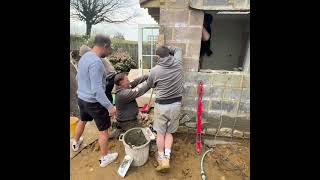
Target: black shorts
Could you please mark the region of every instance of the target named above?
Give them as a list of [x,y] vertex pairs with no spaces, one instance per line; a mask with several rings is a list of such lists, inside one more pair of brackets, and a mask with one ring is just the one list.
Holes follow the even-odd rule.
[[78,99],[78,103],[80,111],[80,115],[81,121],[90,121],[94,120],[97,127],[99,131],[104,131],[108,129],[111,125],[109,114],[106,108],[101,105],[100,103],[96,102],[97,103],[92,103],[84,101],[79,98]]

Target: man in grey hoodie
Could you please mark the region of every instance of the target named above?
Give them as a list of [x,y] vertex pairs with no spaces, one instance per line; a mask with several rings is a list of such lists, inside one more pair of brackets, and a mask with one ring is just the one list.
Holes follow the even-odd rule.
[[180,113],[181,109],[181,104],[182,94],[184,90],[183,87],[183,78],[182,55],[182,50],[179,48],[168,47],[164,46],[161,46],[156,49],[157,61],[157,65],[151,69],[147,83],[151,88],[154,88],[156,96],[154,115],[153,129],[157,131],[157,138],[158,158],[157,158],[159,166],[155,170],[163,172],[170,168],[169,162],[173,140],[172,134],[178,129],[179,123],[178,117]]

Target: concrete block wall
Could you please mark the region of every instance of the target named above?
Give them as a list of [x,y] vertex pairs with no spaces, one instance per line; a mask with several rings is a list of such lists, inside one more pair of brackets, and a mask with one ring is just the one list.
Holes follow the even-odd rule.
[[160,23],[159,21],[160,29],[160,34],[164,34],[165,40],[165,44],[175,46],[182,48],[183,54],[183,65],[185,70],[194,72],[198,71],[200,50],[202,30],[203,20],[204,15],[203,11],[199,10],[190,9],[188,5],[188,0],[160,0]]
[[233,128],[243,132],[247,138],[250,131],[250,85],[249,74],[242,72],[220,71],[216,71],[208,73],[198,72],[200,51],[203,20],[204,12],[200,10],[191,9],[188,4],[188,0],[160,0],[160,18],[159,22],[160,28],[160,35],[164,35],[165,44],[175,46],[182,48],[183,56],[184,78],[185,82],[184,86],[185,90],[182,103],[182,108],[183,112],[188,114],[194,122],[197,109],[197,87],[199,80],[202,80],[204,84],[203,107],[203,111],[202,116],[203,120],[208,122],[208,127],[218,128],[221,119],[222,121],[221,128]]
[[196,120],[197,104],[197,89],[198,83],[201,79],[204,85],[204,89],[202,101],[203,105],[203,110],[202,117],[203,121],[208,122],[208,126],[212,128],[218,128],[221,120],[222,120],[221,128],[231,128],[235,130],[246,132],[250,132],[250,75],[242,72],[220,71],[209,72],[211,73],[197,72],[185,72],[184,76],[185,80],[184,86],[185,90],[182,102],[182,112],[188,114],[190,118],[194,121]]

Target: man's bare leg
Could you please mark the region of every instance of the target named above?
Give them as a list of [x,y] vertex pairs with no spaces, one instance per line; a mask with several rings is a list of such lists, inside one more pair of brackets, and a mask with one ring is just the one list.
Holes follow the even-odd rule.
[[161,160],[164,158],[164,154],[165,140],[165,134],[162,134],[158,132],[157,134],[157,138],[156,142],[157,140],[158,155],[158,159]]
[[81,136],[82,135],[86,125],[87,121],[79,121],[76,126],[75,133],[74,141],[75,140],[77,142],[78,142]]
[[99,138],[98,140],[100,148],[100,152],[102,157],[107,155],[108,153],[108,134],[107,130],[103,131],[100,131],[99,134]]
[[165,141],[164,139],[165,145],[165,156],[169,158],[170,160],[171,149],[173,142],[173,137],[171,133],[166,133],[165,136]]

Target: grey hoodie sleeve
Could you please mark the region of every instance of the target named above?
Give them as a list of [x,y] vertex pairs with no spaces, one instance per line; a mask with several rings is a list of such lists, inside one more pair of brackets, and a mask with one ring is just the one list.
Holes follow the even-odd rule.
[[131,88],[133,88],[137,86],[139,84],[148,79],[148,75],[143,75],[145,76],[142,76],[138,78],[137,78],[131,82],[130,83]]
[[182,63],[182,49],[177,47],[168,46],[169,50],[170,50],[170,54],[173,54],[175,60],[176,60],[180,63]]
[[127,89],[123,90],[123,92],[121,93],[122,99],[121,97],[122,101],[126,102],[130,102],[138,97],[139,97],[146,93],[150,88],[147,83],[148,82],[144,82],[142,83],[141,84],[141,85],[134,87],[136,88],[131,89]]
[[104,71],[102,64],[98,63],[93,63],[89,68],[89,72],[91,83],[91,89],[94,93],[94,95],[97,101],[103,106],[107,109],[114,107],[107,97],[104,90],[102,82],[102,78]]
[[153,70],[151,69],[149,76],[147,80],[147,84],[150,88],[154,88],[155,86],[155,75]]

